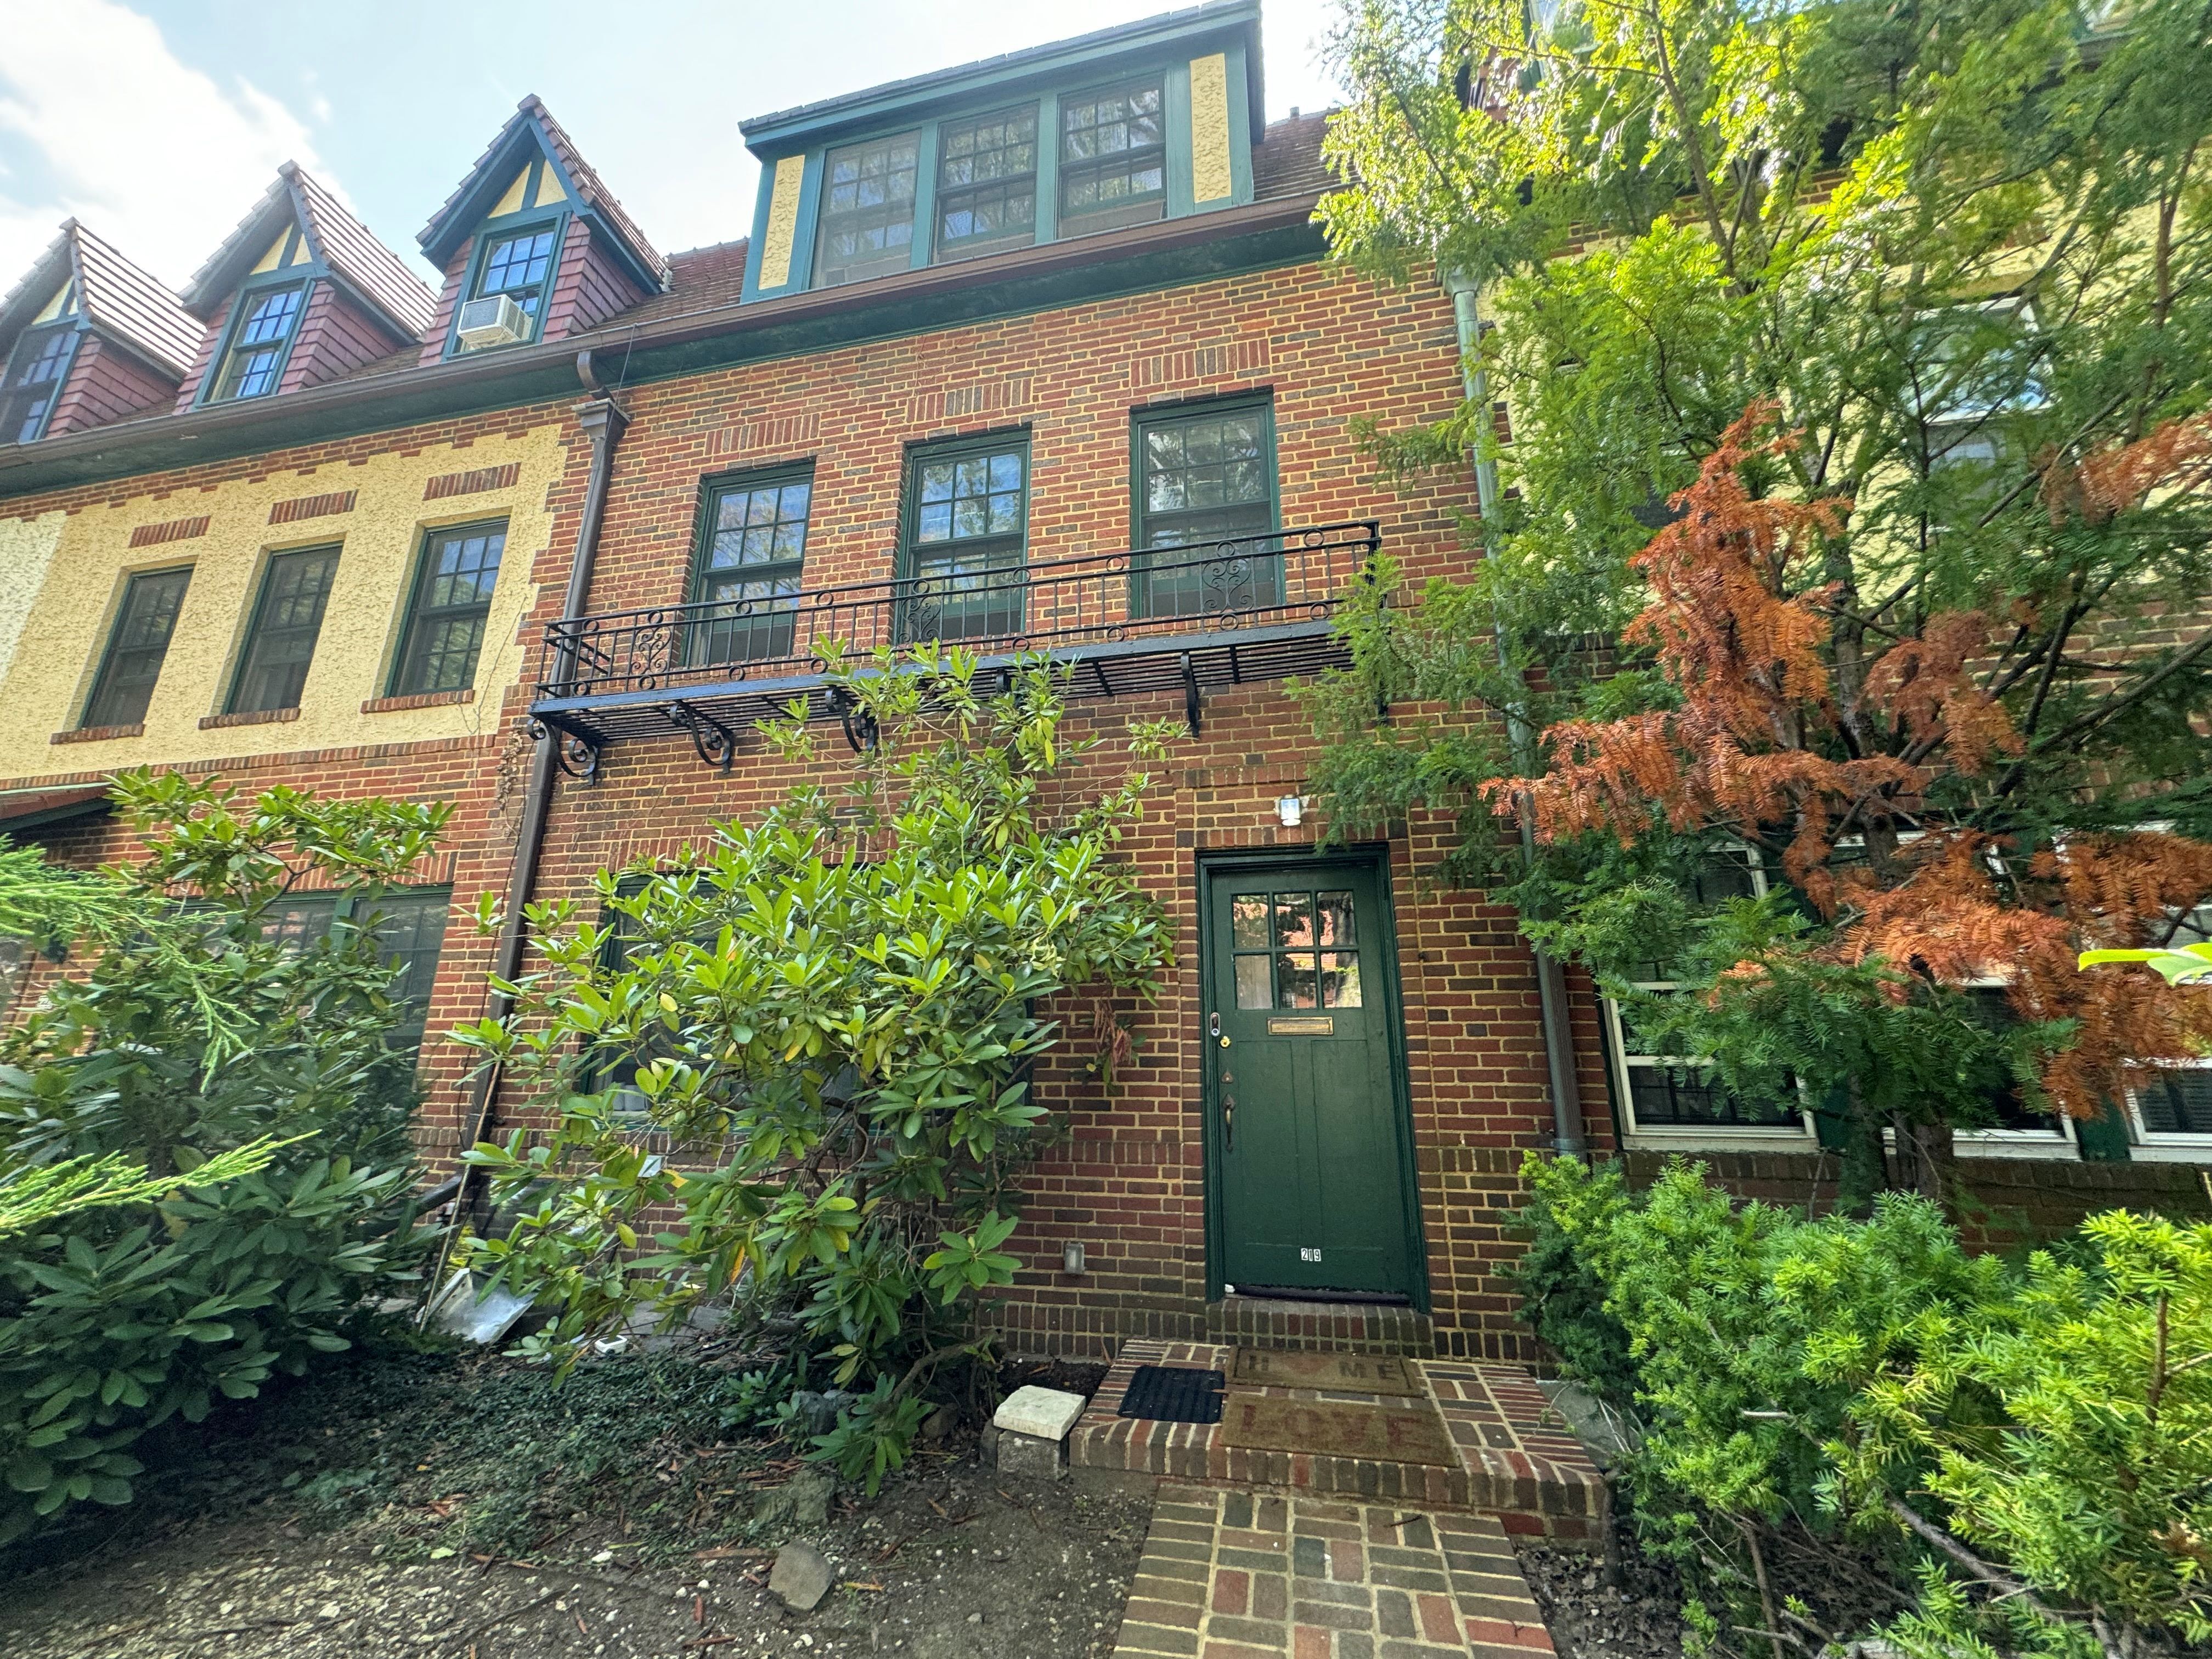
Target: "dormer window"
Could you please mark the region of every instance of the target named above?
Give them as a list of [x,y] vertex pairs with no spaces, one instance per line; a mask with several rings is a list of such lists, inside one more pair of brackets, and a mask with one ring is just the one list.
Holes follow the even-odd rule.
[[1154,79],[1097,89],[1060,100],[1060,213],[1061,234],[1074,235],[1154,221],[1165,216],[1167,202],[1163,85]]
[[827,179],[821,209],[816,286],[833,286],[905,270],[911,264],[920,135],[910,132],[830,151],[826,160]]
[[507,296],[529,318],[533,335],[537,330],[556,255],[559,233],[556,225],[543,225],[491,238],[471,299],[480,300]]
[[242,295],[238,303],[239,318],[210,401],[234,401],[264,396],[276,391],[297,326],[305,292],[305,284],[293,285]]
[[1037,135],[1036,104],[945,125],[939,131],[935,259],[943,262],[1032,244],[1036,240]]
[[41,437],[57,402],[73,354],[77,331],[72,323],[26,330],[8,358],[4,377],[0,377],[0,443],[30,443]]

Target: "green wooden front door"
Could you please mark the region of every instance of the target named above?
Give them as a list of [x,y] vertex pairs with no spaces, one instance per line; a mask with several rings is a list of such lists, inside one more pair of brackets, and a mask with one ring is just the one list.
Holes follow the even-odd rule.
[[1395,957],[1380,872],[1371,861],[1305,861],[1214,869],[1207,879],[1206,1034],[1221,1280],[1229,1284],[1403,1294],[1420,1299],[1413,1202],[1395,1048]]

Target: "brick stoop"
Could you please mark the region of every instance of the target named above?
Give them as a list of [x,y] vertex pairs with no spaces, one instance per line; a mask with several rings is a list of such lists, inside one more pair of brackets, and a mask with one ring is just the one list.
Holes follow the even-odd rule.
[[[1602,1477],[1524,1370],[1512,1366],[1412,1359],[1442,1415],[1461,1458],[1455,1468],[1317,1454],[1231,1447],[1221,1443],[1218,1425],[1170,1423],[1121,1418],[1116,1411],[1139,1364],[1228,1370],[1234,1350],[1221,1345],[1133,1341],[1126,1342],[1067,1441],[1070,1469],[1276,1488],[1369,1500],[1397,1499],[1429,1507],[1476,1510],[1494,1516],[1505,1531],[1596,1540],[1604,1535],[1609,1494]],[[1316,1391],[1269,1388],[1259,1391],[1291,1398],[1322,1399]],[[1329,1399],[1375,1398],[1334,1391]]]
[[1407,1306],[1315,1302],[1245,1297],[1232,1294],[1207,1305],[1205,1334],[1210,1340],[1225,1345],[1287,1349],[1383,1353],[1425,1358],[1437,1352],[1431,1318]]
[[1314,1498],[1170,1486],[1161,1489],[1119,1632],[1115,1659],[1548,1659],[1554,1646],[1503,1529],[1487,1516],[1441,1514]]

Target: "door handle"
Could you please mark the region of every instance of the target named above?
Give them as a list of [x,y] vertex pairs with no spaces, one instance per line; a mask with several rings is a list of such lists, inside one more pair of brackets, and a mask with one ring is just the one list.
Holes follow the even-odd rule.
[[1222,1098],[1222,1111],[1224,1141],[1224,1152],[1233,1152],[1234,1145],[1233,1126],[1236,1106],[1233,1097],[1224,1095]]

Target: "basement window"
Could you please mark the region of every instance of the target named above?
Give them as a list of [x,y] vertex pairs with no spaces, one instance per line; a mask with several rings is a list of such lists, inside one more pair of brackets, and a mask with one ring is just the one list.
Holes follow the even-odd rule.
[[264,937],[303,952],[320,944],[341,925],[369,926],[397,973],[389,992],[404,1008],[404,1018],[389,1034],[389,1045],[397,1052],[415,1054],[422,1043],[451,901],[450,888],[402,888],[372,898],[358,895],[309,895],[291,896],[270,910],[263,926]]

